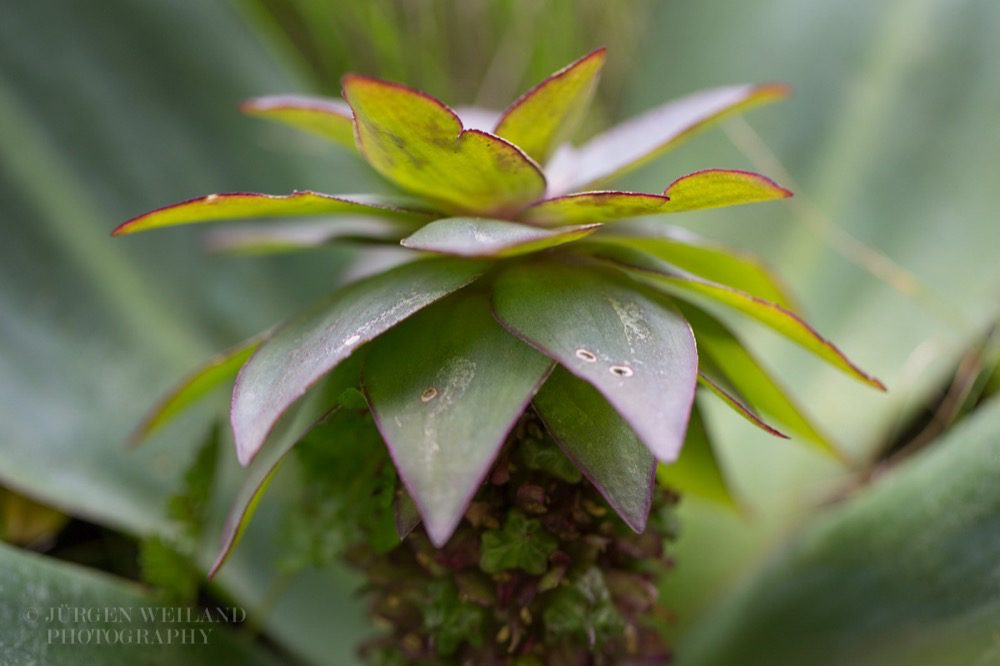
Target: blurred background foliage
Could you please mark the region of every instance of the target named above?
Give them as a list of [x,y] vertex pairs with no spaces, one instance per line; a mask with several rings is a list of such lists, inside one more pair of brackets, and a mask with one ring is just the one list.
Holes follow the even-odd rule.
[[[1000,39],[1000,4],[986,0],[701,0],[626,0],[230,0],[40,0],[0,5],[0,332],[0,533],[11,546],[0,547],[0,662],[78,663],[79,652],[54,650],[19,610],[29,606],[146,603],[155,599],[125,581],[95,575],[51,557],[130,574],[107,553],[147,537],[179,538],[167,501],[182,488],[184,471],[226,407],[224,392],[140,449],[128,453],[123,442],[154,399],[207,356],[269,326],[330,290],[352,261],[349,250],[255,258],[206,255],[198,227],[111,241],[110,228],[141,211],[212,191],[366,191],[386,188],[353,158],[236,113],[241,98],[285,92],[336,94],[344,71],[381,76],[423,88],[450,103],[501,107],[540,78],[600,44],[611,51],[586,134],[678,95],[716,84],[778,80],[793,85],[793,98],[703,134],[625,179],[624,187],[657,192],[681,174],[710,166],[757,169],[797,192],[789,204],[692,213],[669,221],[760,254],[783,274],[818,329],[889,386],[889,395],[874,395],[750,324],[740,322],[755,347],[856,462],[849,470],[793,445],[766,438],[722,410],[707,410],[728,477],[752,514],[745,517],[687,500],[676,572],[663,588],[681,664],[991,664],[1000,660],[994,629],[1000,622],[1000,412],[988,396],[997,391],[997,341],[990,333],[1000,305]],[[352,592],[355,581],[341,570],[277,573],[287,477],[281,476],[210,594],[248,608],[254,619],[230,649],[252,650],[264,661],[273,650],[245,640],[262,630],[273,648],[312,664],[351,664],[353,643],[369,630]],[[225,437],[218,455],[217,484],[195,558],[204,570],[240,472]],[[125,652],[108,650],[105,663],[136,663]]]

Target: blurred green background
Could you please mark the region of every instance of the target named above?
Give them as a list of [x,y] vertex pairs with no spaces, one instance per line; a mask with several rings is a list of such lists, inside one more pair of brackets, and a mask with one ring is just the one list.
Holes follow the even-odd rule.
[[[330,290],[352,258],[346,250],[266,258],[207,255],[199,228],[111,240],[110,229],[138,212],[209,192],[309,189],[346,193],[386,188],[360,162],[285,129],[241,116],[235,108],[244,97],[287,92],[338,95],[338,79],[346,70],[380,76],[423,88],[450,103],[500,107],[550,72],[599,45],[609,46],[608,66],[584,135],[676,96],[719,84],[783,80],[794,88],[791,99],[708,131],[625,179],[624,188],[658,191],[682,174],[708,167],[757,169],[797,192],[790,203],[693,213],[669,221],[762,255],[784,276],[818,330],[890,387],[888,395],[876,395],[749,323],[745,329],[760,354],[856,462],[849,470],[793,444],[766,438],[720,409],[710,421],[728,477],[751,513],[744,517],[692,500],[683,506],[684,533],[675,547],[678,568],[663,591],[681,664],[992,664],[1000,661],[1000,412],[984,405],[956,430],[895,466],[879,462],[925,407],[937,404],[963,358],[975,369],[989,367],[990,346],[977,364],[966,355],[986,337],[1000,307],[1000,4],[986,0],[626,0],[356,0],[37,0],[0,4],[0,343],[0,486],[50,507],[133,536],[170,532],[164,505],[195,448],[226,406],[224,392],[137,451],[126,452],[124,440],[154,399],[207,356],[264,329]],[[286,581],[273,569],[283,496],[278,482],[219,580],[216,593],[261,614],[262,629],[277,649],[312,664],[350,664],[354,641],[368,631],[349,575],[339,571],[310,572]],[[20,609],[38,605],[117,603],[143,591],[16,548],[0,545],[0,662],[78,663],[79,652],[54,649]],[[223,484],[214,501],[220,516],[240,472],[225,446]],[[107,650],[106,663],[136,663],[121,651]]]

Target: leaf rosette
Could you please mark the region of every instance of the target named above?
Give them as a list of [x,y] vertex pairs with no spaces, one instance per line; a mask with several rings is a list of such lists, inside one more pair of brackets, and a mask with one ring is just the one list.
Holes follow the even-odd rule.
[[258,218],[315,218],[305,233],[301,221],[273,221],[249,235],[242,229],[223,230],[215,245],[245,250],[304,249],[344,239],[371,245],[397,242],[411,253],[401,265],[342,287],[303,314],[215,358],[187,378],[153,412],[139,431],[145,436],[196,398],[237,374],[230,413],[238,458],[251,468],[230,517],[214,571],[226,560],[268,479],[289,450],[272,451],[264,446],[281,417],[317,383],[330,376],[342,388],[360,387],[403,483],[434,545],[441,546],[451,537],[521,414],[531,406],[553,439],[634,531],[645,529],[655,480],[725,503],[735,504],[693,401],[700,385],[756,426],[779,437],[782,426],[820,450],[838,456],[838,451],[724,322],[730,311],[751,317],[867,385],[884,388],[799,318],[783,284],[758,260],[662,222],[665,214],[782,199],[792,194],[764,176],[739,170],[711,169],[680,176],[657,194],[598,188],[728,114],[781,98],[787,91],[780,85],[736,85],[701,91],[651,110],[575,147],[569,142],[595,91],[606,52],[600,48],[545,79],[500,113],[455,111],[430,95],[393,83],[351,74],[342,79],[344,101],[288,96],[253,99],[243,106],[248,113],[294,126],[356,153],[401,192],[398,196],[234,193],[209,195],[137,216],[114,229],[114,236],[187,223]]

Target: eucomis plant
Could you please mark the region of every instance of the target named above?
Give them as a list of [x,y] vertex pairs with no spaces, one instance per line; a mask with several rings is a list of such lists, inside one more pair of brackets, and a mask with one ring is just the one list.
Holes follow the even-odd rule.
[[[785,95],[779,85],[737,85],[703,91],[653,109],[577,146],[568,143],[593,96],[606,53],[600,48],[545,79],[500,113],[454,110],[424,93],[377,79],[348,74],[342,81],[344,101],[286,96],[250,100],[245,111],[311,131],[359,155],[402,192],[399,196],[331,195],[300,190],[285,196],[246,193],[215,194],[155,210],[121,224],[115,236],[188,223],[249,218],[319,218],[315,224],[278,222],[250,234],[230,232],[229,243],[295,249],[336,241],[398,242],[410,251],[406,261],[340,288],[300,316],[211,360],[164,400],[141,428],[145,434],[213,386],[237,374],[230,415],[238,460],[253,464],[281,417],[322,379],[334,386],[327,408],[369,412],[402,482],[395,503],[401,538],[420,520],[425,531],[412,534],[411,554],[429,580],[449,580],[441,598],[484,610],[479,615],[435,616],[427,585],[411,590],[418,617],[391,617],[406,660],[521,658],[571,664],[578,647],[598,654],[651,655],[633,611],[650,609],[651,591],[640,604],[622,590],[621,575],[640,576],[643,557],[661,557],[661,550],[638,548],[621,526],[643,533],[659,481],[675,490],[726,500],[727,491],[693,400],[700,385],[756,426],[781,437],[780,426],[829,454],[837,451],[725,324],[718,311],[733,311],[755,319],[864,383],[883,388],[799,318],[782,285],[755,259],[666,224],[667,214],[786,198],[791,193],[762,175],[712,168],[679,177],[658,194],[600,188],[721,117]],[[255,462],[227,528],[213,574],[232,548],[261,489],[290,446],[286,445]],[[326,447],[339,447],[336,417],[321,426]],[[487,581],[478,600],[461,577],[470,570]],[[557,609],[587,608],[575,624]],[[449,549],[459,541],[461,556],[434,556]],[[602,611],[622,620],[599,622]],[[449,637],[457,621],[465,633]],[[603,499],[619,518],[601,508]]]

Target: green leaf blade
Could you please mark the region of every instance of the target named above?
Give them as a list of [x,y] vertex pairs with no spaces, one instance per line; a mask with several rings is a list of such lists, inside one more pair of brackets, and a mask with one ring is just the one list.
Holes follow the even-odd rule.
[[544,164],[558,146],[568,140],[578,125],[594,94],[606,56],[606,48],[599,48],[548,77],[511,104],[503,113],[496,126],[494,133],[516,145],[540,164]]
[[353,126],[353,115],[349,106],[341,100],[310,96],[288,95],[277,95],[255,98],[245,101],[240,108],[246,114],[282,123],[324,138],[353,152],[357,152]]
[[401,241],[401,245],[408,248],[464,257],[507,257],[534,252],[575,241],[587,236],[600,228],[600,223],[552,229],[544,229],[508,221],[477,218],[447,218],[429,223]]
[[574,376],[558,365],[536,396],[533,403],[547,429],[562,450],[586,476],[630,528],[639,534],[644,530],[651,507],[656,466],[656,459],[623,419],[599,392],[586,382]]
[[369,195],[341,195],[335,196],[306,191],[284,195],[271,195],[256,193],[236,193],[212,194],[153,210],[124,222],[112,231],[113,236],[123,235],[159,228],[178,225],[213,221],[279,217],[348,214],[381,216],[400,219],[427,220],[431,215],[425,212],[396,207],[391,200]]
[[551,361],[504,330],[491,316],[487,298],[483,293],[459,294],[424,311],[389,332],[374,343],[364,368],[364,383],[374,416],[402,479],[419,511],[433,544],[443,546],[454,531],[510,431],[552,367]]
[[740,398],[723,388],[718,381],[713,379],[702,369],[699,373],[699,383],[722,401],[740,416],[753,425],[771,435],[788,440],[788,436],[763,421],[753,410],[742,402]]
[[678,460],[670,464],[659,464],[656,471],[657,480],[662,484],[686,494],[696,496],[732,508],[738,508],[739,504],[728,484],[715,454],[710,437],[698,406],[693,407],[684,447]]
[[546,188],[545,178],[536,164],[515,146],[496,136],[479,130],[466,130],[455,113],[436,99],[405,87],[355,75],[347,75],[343,81],[344,95],[354,112],[356,132],[361,153],[378,172],[404,189],[437,202],[455,212],[505,217],[541,198]]
[[525,221],[546,226],[603,222],[664,212],[669,200],[666,196],[628,192],[602,191],[573,194],[542,200],[525,210],[518,218]]
[[792,192],[778,185],[771,180],[759,174],[739,170],[707,169],[683,176],[667,187],[663,194],[671,199],[661,212],[670,213],[699,210],[762,202],[791,197]]
[[705,90],[667,103],[614,127],[586,143],[578,149],[558,153],[550,166],[551,191],[558,194],[581,189],[609,180],[652,159],[698,129],[702,129],[729,114],[784,97],[788,93],[784,85],[738,85]]
[[272,337],[260,347],[241,370],[234,390],[231,416],[238,456],[242,464],[247,464],[261,448],[268,434],[282,414],[317,381],[366,342],[383,333],[420,309],[475,280],[482,270],[482,263],[448,259],[433,259],[410,263],[342,288],[304,314],[278,329]]
[[503,273],[494,284],[493,313],[505,327],[555,360],[572,373],[593,385],[618,411],[657,458],[672,461],[679,454],[696,383],[697,355],[691,328],[660,294],[628,279],[619,273],[588,267],[549,264],[516,266]]

